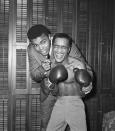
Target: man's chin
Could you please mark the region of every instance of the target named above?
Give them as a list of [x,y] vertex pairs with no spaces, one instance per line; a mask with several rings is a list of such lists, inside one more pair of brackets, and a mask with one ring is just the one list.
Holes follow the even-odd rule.
[[64,60],[56,59],[57,64],[58,63],[62,63],[63,61]]
[[47,56],[48,54],[48,52],[47,52],[40,53],[44,56]]

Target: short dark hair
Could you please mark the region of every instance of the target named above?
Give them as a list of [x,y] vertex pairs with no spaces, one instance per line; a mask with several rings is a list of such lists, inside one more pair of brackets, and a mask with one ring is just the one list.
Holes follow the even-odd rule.
[[54,44],[55,39],[58,38],[64,38],[68,39],[69,43],[70,48],[72,46],[72,42],[73,40],[72,39],[68,34],[64,33],[56,33],[53,37],[52,44]]
[[41,24],[38,24],[33,26],[28,30],[27,35],[29,40],[31,41],[31,40],[36,38],[42,35],[43,34],[45,34],[47,37],[50,33],[51,34],[50,30],[45,26]]

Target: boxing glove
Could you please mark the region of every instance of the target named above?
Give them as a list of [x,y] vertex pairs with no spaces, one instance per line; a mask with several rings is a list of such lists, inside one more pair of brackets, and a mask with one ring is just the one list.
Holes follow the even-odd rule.
[[49,78],[50,82],[55,83],[53,84],[58,84],[60,82],[65,81],[68,77],[68,73],[64,65],[60,64],[57,65],[53,68],[51,70],[49,74]]
[[74,75],[76,82],[80,84],[82,87],[86,87],[89,86],[89,85],[92,81],[92,77],[91,76],[86,69],[74,69],[75,74]]

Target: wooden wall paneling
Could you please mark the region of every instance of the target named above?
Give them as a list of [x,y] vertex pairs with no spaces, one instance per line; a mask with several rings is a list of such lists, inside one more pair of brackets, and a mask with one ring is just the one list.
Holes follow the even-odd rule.
[[0,94],[3,93],[8,93],[8,27],[9,25],[8,26],[9,19],[8,21],[9,9],[9,2],[8,0],[4,1],[2,1],[0,0]]
[[27,0],[19,1],[17,0],[16,7],[16,42],[25,42],[26,44],[27,40],[27,34],[26,36],[27,28]]
[[14,119],[14,123],[13,127],[14,131],[24,131],[29,130],[28,125],[28,123],[29,119],[27,119],[28,111],[28,103],[27,98],[28,100],[28,95],[22,95],[18,94],[20,95],[14,95],[14,99],[15,97],[14,101],[15,105],[14,106],[14,114],[15,112],[14,117],[15,115]]
[[115,108],[114,99],[115,101],[115,96],[113,94],[105,93],[101,95],[100,96],[101,108],[103,113],[102,117],[103,119],[103,115],[108,112],[113,111]]
[[102,29],[102,36],[101,47],[101,51],[100,60],[101,58],[100,64],[101,68],[100,73],[101,78],[100,85],[101,85],[100,88],[99,96],[100,110],[102,112],[100,116],[100,121],[99,130],[103,129],[102,128],[102,126],[103,116],[105,112],[108,112],[114,109],[115,108],[113,108],[115,104],[113,104],[114,96],[113,98],[112,87],[112,55],[113,39],[113,1],[105,0],[103,5],[103,1],[101,4],[102,10],[102,19],[101,23]]
[[29,124],[30,128],[29,127],[30,131],[39,131],[40,129],[40,122],[41,124],[40,120],[40,116],[41,118],[40,113],[40,103],[39,99],[40,99],[38,94],[34,94],[36,95],[31,95],[29,96],[30,108],[30,114],[29,112],[30,116],[30,126]]
[[[32,19],[33,7],[32,9],[33,4],[32,0],[27,0],[27,32],[30,27],[31,27],[32,23]],[[27,38],[27,44],[29,42]]]
[[95,97],[89,97],[91,98],[87,98],[87,101],[85,97],[85,103],[86,113],[87,127],[88,129],[86,130],[90,131],[94,130],[92,131],[97,131],[97,117],[98,103],[98,99]]
[[8,131],[8,95],[0,95],[0,130],[3,131]]
[[[94,63],[96,55],[95,52],[96,54],[96,50],[94,51],[92,51],[92,45],[93,47],[91,39],[92,37],[92,6],[91,2],[88,1],[88,6],[89,10],[88,8],[89,16],[89,21],[88,19],[89,23],[88,21],[89,27],[88,31],[89,29],[89,37],[88,42],[89,40],[88,48],[87,53],[88,51],[87,61],[88,61],[90,65],[92,65],[93,70],[94,70],[95,62]],[[94,53],[94,59],[92,54],[92,53]],[[95,47],[94,48],[95,50]]]
[[0,0],[0,130],[3,131],[8,131],[8,114],[9,116],[8,107],[8,97],[9,99],[8,94],[9,90],[8,81],[8,36],[9,18],[8,20],[9,16],[9,0],[3,1],[4,0]]
[[14,111],[13,113],[13,91],[12,93],[13,85],[13,78],[12,73],[13,71],[11,70],[15,69],[13,63],[13,56],[12,58],[13,54],[13,46],[12,46],[15,40],[15,28],[14,30],[15,22],[15,13],[14,13],[15,11],[14,6],[15,8],[14,1],[15,0],[10,0],[9,16],[9,42],[8,40],[9,47],[9,51],[8,56],[9,54],[8,67],[8,74],[9,78],[8,76],[9,84],[8,82],[9,86],[9,97],[8,106],[9,104],[8,108],[8,112],[9,110],[8,115],[8,127],[9,131],[13,131],[13,117],[14,119],[13,115]]
[[63,32],[64,32],[70,35],[71,37],[72,35],[72,31],[73,19],[74,15],[73,17],[73,10],[74,12],[73,7],[73,0],[64,0],[63,3]]
[[[101,130],[102,116],[102,112],[103,114],[101,107],[101,103],[100,99],[102,84],[102,71],[103,69],[102,64],[103,56],[102,58],[103,52],[103,41],[102,36],[103,32],[102,34],[103,29],[102,28],[103,14],[102,10],[103,12],[103,2],[92,0],[94,1],[90,1],[90,20],[89,24],[90,28],[90,44],[91,42],[90,46],[91,50],[90,49],[91,55],[91,59],[90,57],[91,63],[91,64],[93,67],[95,72],[96,78],[96,94],[97,106],[97,110],[95,110],[96,115],[94,116],[98,116],[96,118],[97,123],[97,127],[95,127],[95,130]],[[105,64],[104,62],[103,64]]]
[[[97,106],[98,107],[96,113],[98,117],[97,118],[97,130],[101,130],[101,125],[102,121],[103,111],[101,107],[102,106],[101,99],[102,92],[105,93],[101,90],[109,85],[110,88],[111,86],[111,67],[111,42],[110,42],[112,39],[111,30],[110,32],[111,27],[109,25],[109,32],[107,34],[110,34],[105,38],[109,40],[104,40],[103,37],[104,39],[103,35],[107,33],[105,33],[105,30],[107,30],[107,24],[108,22],[105,21],[103,17],[106,16],[108,16],[106,12],[105,14],[103,10],[108,10],[107,8],[105,9],[105,6],[102,6],[107,2],[102,1],[98,1],[92,0],[94,1],[90,1],[90,21],[89,25],[91,30],[90,34],[91,50],[91,65],[93,65],[94,70],[96,74],[97,80],[96,89],[97,87],[96,95],[98,103]],[[103,75],[103,73],[107,73],[105,72],[110,72],[109,76],[108,73]],[[111,23],[110,25],[112,25],[112,19],[111,21],[110,19]],[[104,45],[108,43],[108,46],[106,46]],[[106,25],[106,26],[104,26],[104,22]],[[110,71],[105,71],[105,70],[109,70]],[[107,4],[106,7],[108,7]],[[110,13],[110,10],[109,11]]]
[[0,79],[1,77],[0,82],[0,88],[2,94],[2,90],[5,94],[5,90],[7,94],[8,92],[8,32],[7,34],[8,30],[8,25],[0,25],[0,28],[4,28],[2,29],[0,29]]
[[50,1],[48,0],[47,5],[48,3],[46,10],[47,8],[46,13],[47,11],[46,15],[46,19],[47,19],[46,23],[53,34],[57,32],[65,32],[71,35],[72,37],[72,28],[73,30],[72,26],[74,22],[75,24],[75,21],[73,17],[75,17],[73,8],[73,1],[67,0],[63,1],[65,0],[61,1],[57,0],[50,0]]
[[78,39],[78,46],[86,59],[87,61],[87,48],[88,44],[89,32],[88,31],[89,27],[88,23],[89,19],[88,21],[89,18],[88,13],[88,1],[80,0],[82,1],[78,1],[78,9],[79,7],[78,11],[79,9],[78,14],[78,24],[77,22],[78,26],[77,24],[78,28],[78,37],[77,35]]
[[103,111],[102,113],[100,99],[100,95],[102,84],[101,69],[102,71],[102,56],[101,58],[102,54],[102,47],[103,43],[102,36],[102,14],[103,16],[102,9],[103,11],[102,4],[104,2],[97,0],[99,1],[93,1],[93,5],[92,9],[94,12],[94,14],[92,14],[93,19],[94,17],[93,22],[94,27],[93,25],[92,28],[94,35],[93,34],[94,38],[94,40],[92,37],[92,44],[94,41],[96,45],[95,46],[96,48],[95,49],[96,53],[95,62],[96,65],[94,69],[95,69],[96,77],[96,95],[98,100],[97,107],[98,107],[97,110],[97,130],[101,131],[102,115]]
[[17,59],[16,64],[16,89],[26,89],[26,50],[24,49],[16,49],[16,61]]
[[29,82],[27,74],[28,76],[29,74],[28,75],[27,62],[27,57],[28,59],[27,54],[26,48],[28,47],[25,47],[17,45],[14,52],[16,53],[15,56],[16,56],[15,59],[16,63],[15,68],[16,68],[15,77],[15,83],[16,81],[15,86],[15,93],[18,94],[25,94],[29,93],[29,84],[28,86]]
[[78,42],[78,40],[77,42],[78,38],[77,35],[78,37],[77,32],[78,34],[77,30],[78,26],[77,28],[78,16],[78,0],[75,1],[73,0],[73,4],[72,5],[73,7],[72,12],[73,10],[72,17],[72,23],[73,21],[72,28],[72,37],[75,42],[75,43],[77,47]]
[[[21,93],[22,90],[23,95],[24,93],[24,89],[27,90],[28,90],[27,83],[27,55],[26,51],[27,47],[27,34],[26,36],[27,28],[27,0],[23,0],[25,1],[17,1],[16,4],[16,22],[15,20],[16,26],[15,25],[16,35],[16,41],[13,46],[14,47],[15,59],[14,57],[15,65],[15,70],[16,68],[15,77],[15,88],[16,92],[14,93],[18,94]],[[26,91],[25,94],[27,93]],[[18,91],[19,89],[20,91]]]
[[[97,39],[96,37],[92,38],[92,43],[95,39],[99,41],[96,42],[98,46],[97,47],[97,59],[94,60],[97,60],[97,69],[94,65],[95,69],[97,78],[97,92],[98,104],[98,108],[97,113],[98,111],[98,117],[97,119],[98,123],[97,130],[102,130],[102,119],[104,112],[104,110],[102,110],[102,106],[106,105],[106,101],[105,103],[102,103],[102,96],[107,93],[111,95],[111,86],[112,88],[111,81],[111,73],[112,75],[111,69],[112,65],[111,61],[112,45],[112,25],[113,27],[112,12],[113,12],[111,6],[112,8],[112,0],[111,2],[107,0],[105,1],[93,1],[93,3],[96,3],[94,7],[92,7],[92,13],[93,11],[95,15],[92,15],[92,18],[96,17],[95,18],[97,19],[92,20],[92,25],[96,25],[93,27],[92,28],[92,34],[93,36],[97,36]],[[108,97],[109,102],[110,101],[113,99],[110,100],[110,97]],[[105,97],[103,97],[103,100],[105,100]],[[112,106],[111,103],[110,106]],[[106,108],[105,110],[107,110]]]
[[56,0],[57,14],[57,32],[63,32],[63,9],[64,1],[62,0]]
[[[113,41],[112,54],[112,87],[114,94],[115,92],[115,67],[114,69],[115,65],[115,24],[113,24]],[[115,23],[115,15],[113,15],[113,23]],[[115,14],[115,8],[113,8],[113,14]],[[115,7],[115,0],[113,3],[113,7]]]
[[45,13],[46,11],[45,16],[46,20],[46,24],[50,30],[52,34],[52,35],[57,32],[57,29],[58,31],[60,27],[58,25],[58,20],[61,21],[61,19],[59,19],[60,10],[58,10],[58,2],[60,1],[56,0],[48,0],[44,1],[47,3],[45,4],[46,8]]
[[27,64],[27,56],[26,52],[27,44],[27,38],[26,34],[27,30],[27,0],[21,1],[17,1],[12,0],[11,2],[10,0],[10,11],[9,20],[10,18],[9,25],[9,52],[10,58],[9,56],[9,61],[12,61],[9,63],[10,69],[9,67],[10,76],[9,81],[12,81],[9,83],[11,87],[10,90],[10,101],[9,101],[11,105],[10,106],[10,110],[9,110],[11,115],[9,116],[10,128],[9,130],[13,131],[17,130],[22,131],[22,130],[24,131],[28,129],[26,122],[28,123],[28,108],[27,106],[28,100],[26,97],[26,96],[28,92],[28,87],[27,80],[28,82]]
[[111,86],[112,82],[112,78],[111,76],[112,72],[111,71],[112,63],[111,59],[112,61],[111,55],[112,57],[112,53],[113,37],[113,14],[112,16],[113,12],[113,9],[111,8],[112,6],[112,1],[110,2],[107,0],[106,0],[103,6],[103,14],[102,19],[103,17],[102,26],[102,42],[103,40],[102,49],[102,57],[101,55],[102,59],[101,63],[102,67],[101,73],[102,81],[102,90],[109,89],[111,90],[112,84]]
[[44,0],[38,0],[40,1],[35,0],[37,1],[33,0],[32,1],[32,17],[31,22],[32,20],[32,25],[39,24],[45,24],[45,7]]
[[102,19],[101,16],[101,9],[99,1],[98,1],[92,0],[94,1],[90,1],[89,4],[89,46],[88,51],[90,52],[89,55],[91,55],[88,60],[89,60],[92,67],[96,76],[96,92],[97,94],[100,88],[99,86],[101,79],[100,75],[101,69],[101,65],[100,67],[101,61],[101,57],[100,59],[102,48],[101,50],[102,46],[102,34],[101,19]]
[[[27,46],[28,46],[27,39],[27,29],[30,27],[28,27],[31,22],[28,23],[28,19],[29,21],[31,17],[30,16],[29,17],[27,12],[29,7],[27,6],[29,5],[27,0],[23,0],[25,1],[17,1],[16,6],[17,4],[16,13],[16,41],[15,46],[16,66],[16,70],[15,74],[16,78],[15,83],[16,81],[15,90],[15,94],[14,92],[15,98],[15,103],[14,101],[15,107],[14,106],[15,114],[15,119],[16,119],[15,123],[14,127],[15,126],[14,130],[24,131],[28,130],[29,131],[30,129],[30,120],[31,118],[29,113],[31,108],[30,107],[31,105],[29,99],[30,101],[29,95],[32,92],[31,83],[32,85],[31,80],[29,74],[29,65],[28,61]],[[38,17],[36,15],[36,18],[33,17],[33,19],[35,19]],[[31,2],[30,3],[31,5]],[[31,13],[30,14],[31,16]]]
[[[99,22],[96,21],[100,18],[99,17],[98,12],[95,12],[99,10],[97,9],[96,8],[98,4],[95,5],[94,1],[87,1],[82,0],[78,1],[78,9],[79,7],[78,14],[78,43],[80,48],[83,53],[83,54],[88,62],[92,67],[94,71],[96,71],[98,66],[98,42],[99,36],[98,32],[99,28],[96,28],[99,26]],[[97,118],[98,102],[98,98],[95,90],[96,90],[94,85],[94,88],[92,92],[85,98],[84,99],[85,105],[86,103],[86,108],[88,131],[94,130],[92,131],[97,131],[97,127],[98,121],[97,123],[98,116]]]

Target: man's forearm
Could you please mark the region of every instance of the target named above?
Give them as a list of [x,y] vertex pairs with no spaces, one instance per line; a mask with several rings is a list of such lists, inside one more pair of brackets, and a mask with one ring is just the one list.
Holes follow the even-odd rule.
[[35,81],[37,82],[41,82],[46,76],[45,74],[45,70],[40,66],[39,67],[30,71],[31,78]]

